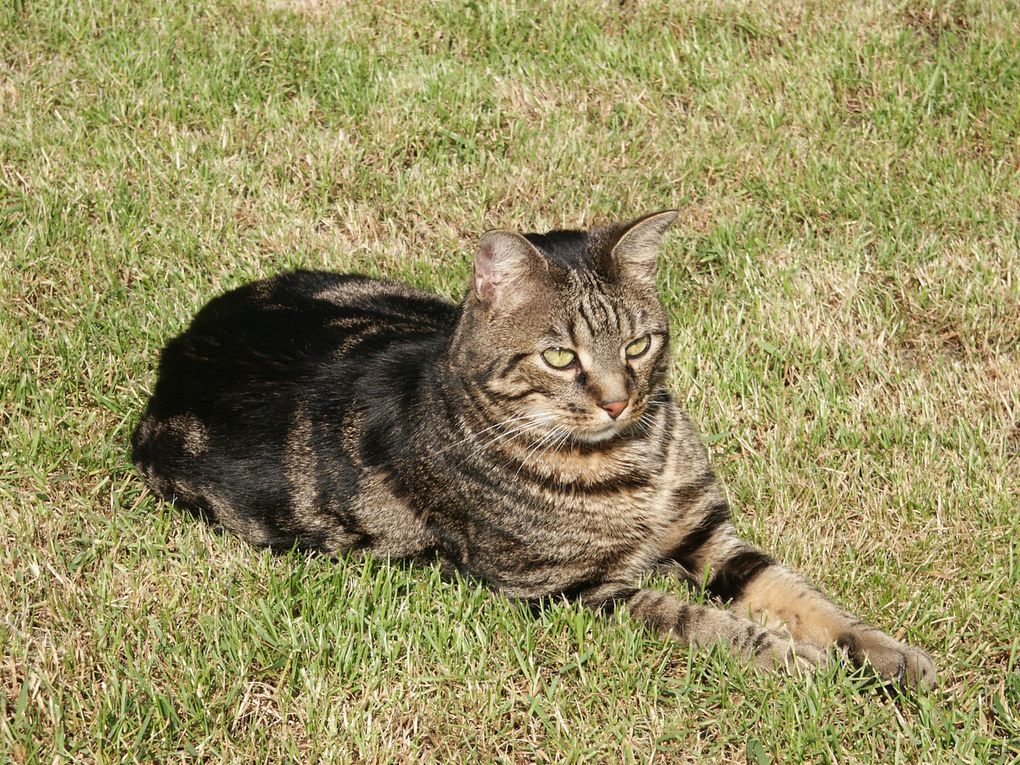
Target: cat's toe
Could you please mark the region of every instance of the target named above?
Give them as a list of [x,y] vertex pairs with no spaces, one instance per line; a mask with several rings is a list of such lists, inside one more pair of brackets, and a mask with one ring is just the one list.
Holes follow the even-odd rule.
[[902,643],[883,633],[876,631],[868,634],[848,634],[840,637],[837,644],[847,652],[853,662],[859,666],[866,664],[871,666],[881,677],[903,687],[925,690],[934,686],[936,681],[936,669],[932,659],[924,650]]
[[829,650],[810,643],[798,642],[793,644],[793,650],[797,657],[805,662],[814,669],[823,669],[829,667],[832,661],[832,652]]
[[932,658],[924,651],[911,646],[903,646],[904,665],[903,684],[925,690],[933,687],[936,682],[936,669]]
[[808,643],[796,643],[791,640],[776,637],[768,646],[768,650],[761,653],[756,657],[756,664],[760,669],[783,670],[796,674],[809,674],[827,666],[831,659],[828,651]]

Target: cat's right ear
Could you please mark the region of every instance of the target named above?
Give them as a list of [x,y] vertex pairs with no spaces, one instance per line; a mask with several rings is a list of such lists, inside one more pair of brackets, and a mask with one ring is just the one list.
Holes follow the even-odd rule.
[[472,284],[474,293],[478,300],[490,308],[508,310],[520,304],[526,296],[529,277],[542,262],[541,256],[533,245],[522,235],[510,231],[494,230],[483,234],[474,262]]

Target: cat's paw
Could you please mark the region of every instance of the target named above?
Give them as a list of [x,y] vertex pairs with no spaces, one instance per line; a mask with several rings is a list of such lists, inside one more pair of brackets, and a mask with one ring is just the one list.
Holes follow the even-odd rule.
[[883,678],[901,686],[913,688],[926,689],[933,687],[936,681],[936,670],[933,660],[925,651],[900,642],[878,630],[871,630],[860,632],[847,632],[838,638],[837,645],[844,650],[857,666],[869,665]]
[[779,636],[772,636],[767,648],[759,653],[755,659],[756,666],[761,669],[774,670],[784,670],[797,674],[811,673],[828,666],[831,660],[831,652],[809,643],[798,642]]

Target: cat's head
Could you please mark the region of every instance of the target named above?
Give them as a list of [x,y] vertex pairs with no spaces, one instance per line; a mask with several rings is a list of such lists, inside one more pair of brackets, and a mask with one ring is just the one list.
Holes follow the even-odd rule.
[[459,376],[487,422],[521,428],[522,433],[548,436],[550,443],[600,443],[639,428],[641,416],[664,379],[668,338],[667,318],[656,288],[657,260],[662,237],[677,216],[677,211],[663,211],[623,224],[583,231],[562,231],[522,235],[506,231],[490,231],[483,236],[474,262],[472,280],[452,349]]

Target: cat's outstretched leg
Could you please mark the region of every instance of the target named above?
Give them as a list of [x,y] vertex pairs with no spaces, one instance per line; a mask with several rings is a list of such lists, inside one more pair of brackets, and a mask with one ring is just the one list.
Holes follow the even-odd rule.
[[670,556],[692,574],[708,569],[707,590],[731,606],[735,612],[769,628],[785,627],[798,644],[809,643],[824,647],[834,644],[844,649],[857,666],[869,664],[884,678],[909,686],[930,688],[936,680],[933,660],[924,651],[899,641],[840,608],[798,574],[745,542],[736,535],[730,523],[721,522],[696,550],[685,549],[683,556]]
[[820,645],[836,644],[845,650],[856,665],[870,664],[881,676],[909,686],[930,687],[935,683],[935,665],[928,654],[917,648],[903,643],[840,608],[798,574],[745,544],[739,544],[725,557],[716,563],[714,593],[729,601],[736,612],[770,624],[784,623],[796,640],[807,641]]
[[667,635],[694,646],[705,647],[721,642],[762,669],[808,670],[827,664],[828,652],[813,645],[803,645],[725,609],[688,603],[666,592],[607,584],[582,594],[580,599],[588,605],[603,611],[623,606],[632,614],[661,634]]

